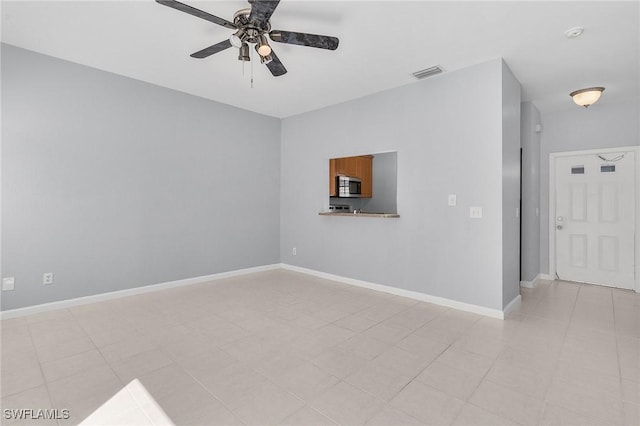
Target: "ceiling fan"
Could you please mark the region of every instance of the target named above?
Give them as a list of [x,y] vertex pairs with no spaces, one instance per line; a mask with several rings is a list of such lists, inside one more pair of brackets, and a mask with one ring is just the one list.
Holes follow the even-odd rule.
[[280,1],[248,0],[252,7],[239,10],[234,14],[232,22],[174,0],[155,0],[161,4],[206,20],[230,29],[237,30],[229,38],[192,54],[190,56],[196,58],[205,58],[234,46],[239,49],[238,59],[242,61],[250,61],[249,43],[255,44],[255,48],[259,55],[261,62],[265,64],[274,77],[280,76],[286,73],[286,69],[267,41],[267,35],[275,42],[306,46],[331,50],[337,49],[340,40],[336,37],[271,29],[270,18]]

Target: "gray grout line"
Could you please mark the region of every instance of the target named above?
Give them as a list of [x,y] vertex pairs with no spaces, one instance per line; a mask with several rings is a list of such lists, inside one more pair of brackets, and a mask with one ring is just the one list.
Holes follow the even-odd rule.
[[[569,329],[573,320],[573,316],[577,305],[580,293],[583,287],[579,285],[578,287],[578,291],[576,292],[574,301],[572,305],[571,313],[569,319],[568,324],[564,332],[562,343],[560,350],[559,357],[562,355],[562,351],[568,334]],[[544,418],[545,413],[549,402],[547,395],[548,387],[545,391],[543,399],[543,404],[540,419]],[[551,376],[551,380],[548,386],[550,387],[552,385],[558,370],[559,358],[555,363]],[[558,283],[555,280],[554,283]]]
[[[613,316],[614,328],[614,335],[616,347],[616,358],[618,363],[619,389],[621,400],[624,401],[624,399],[623,384],[622,385],[623,378],[620,357],[620,352],[616,321],[616,312],[615,301],[613,295],[613,291],[611,291],[611,296]],[[625,412],[624,403],[623,401],[622,407],[622,415],[624,420]]]
[[[43,386],[45,387],[50,404],[52,408],[59,408],[54,406],[53,401],[51,397],[51,392],[47,381],[46,380],[42,367],[42,363],[40,361],[38,357],[36,346],[34,342],[32,333],[31,328],[29,323],[27,323],[27,327],[32,345],[34,350],[40,371],[43,381]],[[59,426],[60,423],[56,418],[56,422]]]

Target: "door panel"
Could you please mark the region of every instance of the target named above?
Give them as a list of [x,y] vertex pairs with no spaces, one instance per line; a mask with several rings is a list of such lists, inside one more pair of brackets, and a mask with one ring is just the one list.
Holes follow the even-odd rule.
[[586,268],[587,266],[588,251],[587,248],[587,236],[578,234],[569,235],[570,240],[570,244],[569,248],[570,252],[570,263],[571,267],[576,268]]
[[556,187],[555,235],[556,245],[556,269],[559,279],[633,289],[634,279],[635,235],[635,152],[623,153],[617,152],[612,154],[569,156],[555,158]]
[[598,215],[600,223],[605,223],[618,224],[618,210],[619,206],[618,199],[618,185],[611,183],[603,183],[599,185],[599,215]]
[[605,271],[617,272],[619,263],[618,245],[619,239],[615,236],[599,236],[599,268]]
[[571,186],[570,195],[571,199],[570,206],[571,207],[569,216],[572,221],[587,221],[587,185],[584,183],[573,183],[569,185]]

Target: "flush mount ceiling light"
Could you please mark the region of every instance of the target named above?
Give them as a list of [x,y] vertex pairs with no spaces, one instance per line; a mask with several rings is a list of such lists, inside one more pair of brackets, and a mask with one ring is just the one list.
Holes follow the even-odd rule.
[[569,94],[577,105],[585,107],[585,108],[593,104],[598,101],[602,93],[606,89],[603,87],[594,87],[590,88],[587,88],[574,91]]

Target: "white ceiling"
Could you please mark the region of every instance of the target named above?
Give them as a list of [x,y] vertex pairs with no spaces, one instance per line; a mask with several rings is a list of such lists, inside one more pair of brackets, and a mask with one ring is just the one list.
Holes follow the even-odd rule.
[[[615,2],[611,1],[495,2],[473,1],[320,1],[282,0],[271,20],[274,29],[339,36],[341,46],[335,51],[271,43],[289,73],[275,79],[262,64],[253,62],[254,88],[250,87],[251,64],[245,65],[244,73],[235,49],[229,49],[205,59],[192,59],[189,54],[229,37],[233,31],[151,1],[22,1],[2,1],[2,42],[275,117],[286,117],[414,82],[411,73],[438,64],[448,72],[493,59],[503,57],[523,86],[523,99],[532,101],[544,114],[575,107],[568,96],[569,91],[596,85],[607,87],[600,103],[636,102],[640,96],[640,39],[639,35],[640,11],[638,1]],[[231,21],[235,11],[249,6],[246,1],[182,1],[190,5]],[[564,31],[575,26],[585,27],[584,35],[575,39],[565,38]]]

